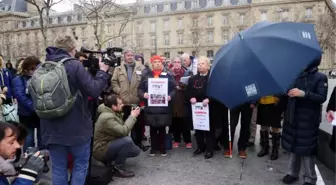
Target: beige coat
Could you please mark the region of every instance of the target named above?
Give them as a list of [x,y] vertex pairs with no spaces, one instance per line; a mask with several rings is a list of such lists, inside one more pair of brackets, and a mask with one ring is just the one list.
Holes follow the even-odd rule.
[[138,104],[140,101],[137,92],[138,87],[141,81],[142,73],[145,67],[142,65],[136,63],[133,70],[131,82],[129,82],[125,65],[123,64],[120,66],[115,68],[111,81],[111,85],[114,93],[118,95],[122,100],[125,105]]

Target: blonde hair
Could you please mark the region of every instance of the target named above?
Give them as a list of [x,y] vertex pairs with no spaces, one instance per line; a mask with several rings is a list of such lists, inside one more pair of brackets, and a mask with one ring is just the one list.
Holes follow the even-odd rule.
[[54,46],[57,48],[62,49],[68,52],[69,52],[76,48],[76,41],[72,36],[68,35],[61,35],[57,36],[54,42]]
[[23,74],[22,65],[24,60],[21,60],[20,62],[19,60],[19,64],[17,68],[17,74],[22,75]]
[[208,57],[202,56],[201,55],[198,59],[198,62],[202,61],[206,62],[209,67],[208,69],[210,69],[211,65],[211,63]]
[[4,60],[2,56],[0,56],[0,68],[1,70],[4,66]]

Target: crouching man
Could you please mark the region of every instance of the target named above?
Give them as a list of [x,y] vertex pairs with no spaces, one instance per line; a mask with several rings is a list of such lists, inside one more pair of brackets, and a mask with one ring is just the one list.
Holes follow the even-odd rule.
[[114,161],[113,167],[115,172],[115,176],[126,178],[127,177],[133,177],[135,173],[125,170],[125,163],[127,158],[135,157],[139,155],[140,151],[139,147],[135,145],[129,134],[134,126],[136,122],[137,118],[140,113],[140,108],[138,107],[132,110],[130,115],[124,123],[123,116],[122,112],[123,104],[122,100],[115,95],[110,95],[105,97],[104,104],[101,104],[98,108],[98,114],[99,116],[97,121],[95,124],[95,128],[93,150],[93,156],[98,160],[106,164],[110,164]]

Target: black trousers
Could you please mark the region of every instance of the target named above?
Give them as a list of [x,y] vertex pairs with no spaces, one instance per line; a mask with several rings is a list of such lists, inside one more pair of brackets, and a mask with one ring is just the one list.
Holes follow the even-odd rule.
[[[246,150],[246,145],[249,139],[250,135],[250,126],[253,109],[251,107],[250,109],[250,104],[245,104],[231,110],[230,111],[230,116],[231,136],[231,140],[233,144],[235,132],[239,121],[239,117],[241,116],[241,126],[239,138],[238,143],[238,149],[239,151]],[[224,140],[224,147],[225,149],[229,149],[229,137],[227,136]],[[228,126],[224,127],[223,128],[223,132],[228,134]]]
[[181,141],[181,135],[183,135],[183,139],[185,143],[191,143],[191,135],[190,128],[189,126],[186,118],[173,118],[172,127],[171,126],[173,133],[175,143],[176,142],[180,143]]
[[228,116],[228,108],[224,105],[218,102],[212,102],[210,115],[211,123],[217,128],[216,130],[216,134],[218,130],[221,133],[217,135],[216,136],[216,144],[221,143],[219,144],[224,145],[225,139],[226,138],[228,138],[228,133],[227,128],[225,132],[223,132],[222,128],[227,127],[228,127],[228,121],[229,123]]
[[[132,130],[131,135],[133,141],[136,145],[140,145],[142,142],[143,131],[141,123],[144,119],[144,115],[142,112],[138,117],[136,122]],[[124,113],[123,117],[124,121],[128,118],[132,110],[132,107],[130,106],[124,106],[123,109],[123,113]]]
[[197,145],[199,149],[204,150],[207,152],[213,152],[214,148],[215,140],[215,129],[210,129],[210,131],[203,131],[197,130],[195,131],[196,135],[196,139]]
[[151,147],[153,150],[160,151],[164,151],[165,147],[164,143],[165,141],[166,130],[165,127],[162,127],[158,128],[150,126],[150,131],[151,143]]

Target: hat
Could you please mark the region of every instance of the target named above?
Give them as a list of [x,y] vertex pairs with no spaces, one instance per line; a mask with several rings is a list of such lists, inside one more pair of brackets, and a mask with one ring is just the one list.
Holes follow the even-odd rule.
[[142,55],[135,55],[135,60],[138,60],[140,57],[142,61],[142,64],[144,64],[144,59]]
[[151,63],[156,60],[160,60],[158,61],[162,62],[162,57],[158,55],[156,55],[152,57],[150,61],[151,61]]

